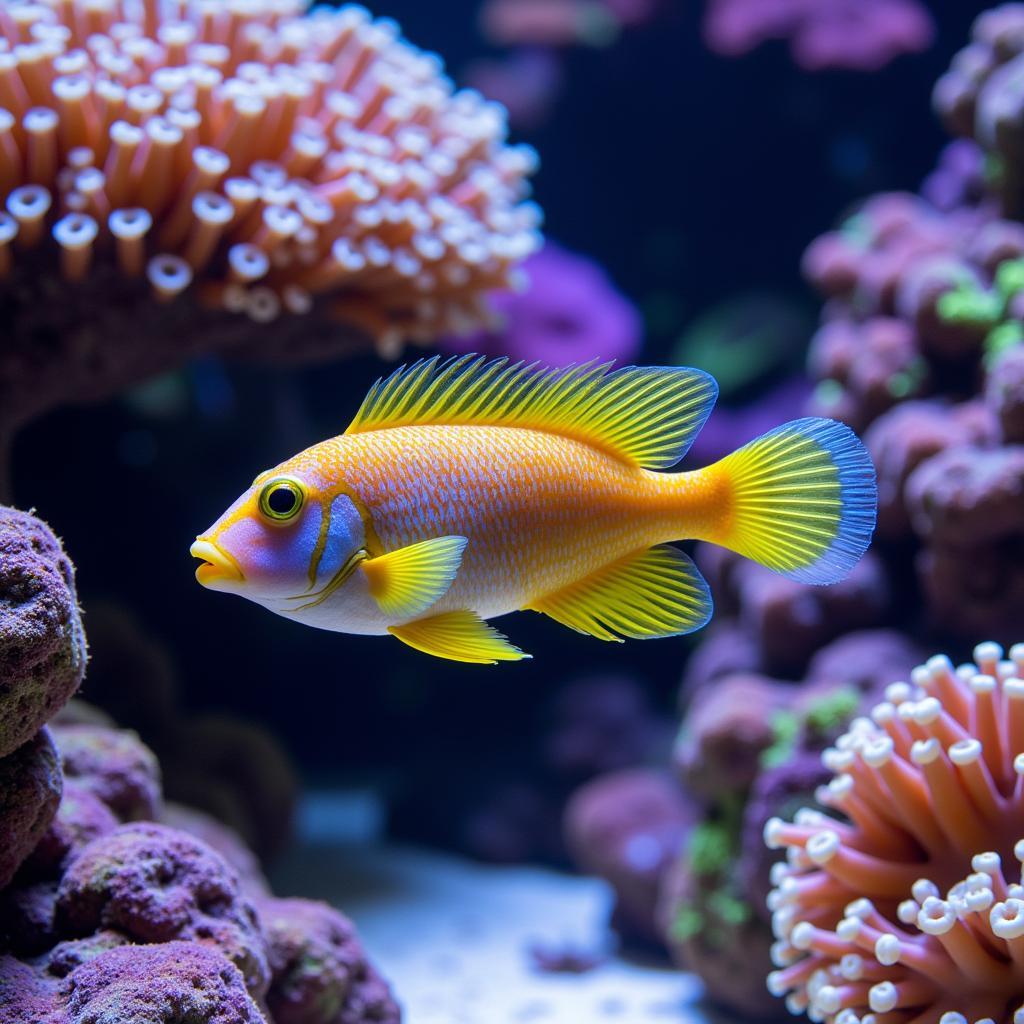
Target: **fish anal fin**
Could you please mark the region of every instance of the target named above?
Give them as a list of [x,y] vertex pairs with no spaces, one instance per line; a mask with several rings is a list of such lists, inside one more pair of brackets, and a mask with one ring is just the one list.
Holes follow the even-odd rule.
[[516,661],[532,657],[511,644],[506,637],[470,610],[455,610],[441,613],[398,626],[389,627],[389,632],[407,645],[426,654],[450,660],[478,664],[494,664],[500,661]]
[[366,577],[370,593],[384,613],[395,618],[408,618],[427,610],[448,591],[458,571],[467,542],[463,536],[445,536],[412,544],[362,562],[360,568]]
[[531,603],[525,607],[543,613],[574,630],[608,641],[662,637],[689,633],[705,625],[712,613],[712,601],[707,584],[690,558],[683,552],[663,544],[623,558],[563,589]]
[[375,382],[346,433],[353,434],[394,427],[420,425],[473,425],[514,426],[566,436],[597,447],[630,464],[664,469],[679,462],[703,425],[717,397],[717,384],[706,372],[686,367],[623,367],[612,371],[611,364],[589,363],[557,369],[468,355],[441,361],[439,356],[417,362]]

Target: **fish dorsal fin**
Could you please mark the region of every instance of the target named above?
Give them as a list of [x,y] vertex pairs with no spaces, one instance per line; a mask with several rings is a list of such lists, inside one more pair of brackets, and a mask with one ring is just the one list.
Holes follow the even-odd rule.
[[526,605],[527,609],[544,613],[570,628],[603,640],[618,641],[622,638],[647,638],[677,635],[691,632],[705,625],[712,613],[712,602],[707,584],[689,556],[665,544],[622,559],[559,591]]
[[421,613],[429,608],[447,592],[456,576],[468,539],[460,536],[446,536],[416,543],[364,561],[359,566],[366,577],[370,592],[384,613],[397,619],[407,618]]
[[627,462],[649,468],[667,468],[682,459],[709,414],[718,394],[715,380],[700,370],[682,367],[628,367],[612,370],[612,364],[594,362],[555,369],[470,355],[445,360],[435,356],[401,368],[374,384],[346,432],[353,434],[394,427],[417,425],[482,425],[523,427],[563,435],[596,446]]
[[513,661],[531,658],[514,646],[501,634],[470,610],[455,610],[434,615],[398,626],[389,627],[389,632],[404,643],[422,652],[444,659],[477,664],[493,664],[499,661]]

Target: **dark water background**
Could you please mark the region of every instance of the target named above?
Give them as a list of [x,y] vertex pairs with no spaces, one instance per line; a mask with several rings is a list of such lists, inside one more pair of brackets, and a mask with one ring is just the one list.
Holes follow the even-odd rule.
[[[128,605],[173,652],[188,707],[240,712],[271,727],[310,778],[352,776],[397,779],[432,760],[452,758],[472,773],[515,756],[531,740],[543,700],[568,679],[583,672],[620,669],[643,680],[656,702],[670,708],[688,646],[686,639],[610,645],[574,635],[529,612],[504,619],[503,628],[536,660],[489,669],[433,661],[389,639],[346,637],[288,623],[247,602],[202,590],[193,580],[188,545],[262,469],[343,428],[383,363],[362,358],[304,371],[201,365],[185,378],[184,405],[165,417],[144,414],[122,400],[87,409],[62,411],[27,429],[15,451],[16,501],[35,508],[63,537],[77,564],[83,604],[106,598]],[[679,332],[699,313],[751,288],[769,288],[805,304],[812,317],[817,304],[798,276],[801,251],[857,198],[880,189],[917,188],[945,138],[930,109],[930,88],[965,39],[980,2],[930,3],[940,28],[934,46],[923,55],[900,58],[879,73],[805,73],[793,65],[783,44],[771,44],[740,60],[725,60],[703,49],[696,0],[677,0],[677,12],[626,34],[613,48],[568,53],[566,89],[546,126],[526,137],[543,155],[535,190],[553,238],[598,260],[649,319],[643,361],[663,360]],[[488,50],[476,29],[474,0],[389,0],[374,12],[394,16],[414,43],[444,54],[453,73]]]

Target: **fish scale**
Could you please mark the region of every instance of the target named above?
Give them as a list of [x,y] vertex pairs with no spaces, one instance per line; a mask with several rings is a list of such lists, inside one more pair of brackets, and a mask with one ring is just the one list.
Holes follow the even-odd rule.
[[[685,533],[677,506],[682,477],[648,473],[571,439],[520,428],[423,426],[400,427],[371,434],[344,435],[304,453],[277,468],[282,472],[315,470],[322,480],[359,480],[353,488],[365,506],[385,549],[400,548],[437,535],[456,534],[470,538],[458,577],[437,609],[468,607],[495,614],[521,607],[532,599],[567,584],[628,553]],[[698,507],[688,504],[695,522],[702,518]]]

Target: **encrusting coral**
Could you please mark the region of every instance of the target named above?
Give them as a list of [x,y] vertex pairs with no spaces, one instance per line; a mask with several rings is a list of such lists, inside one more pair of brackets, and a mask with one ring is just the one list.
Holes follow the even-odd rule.
[[79,616],[73,566],[50,528],[35,516],[0,505],[0,758],[8,755],[30,740],[79,688],[86,666],[86,643]]
[[0,428],[7,432],[60,402],[92,400],[205,351],[291,360],[329,356],[371,342],[390,354],[406,339],[425,341],[487,322],[486,291],[509,286],[513,267],[538,246],[538,210],[524,200],[536,157],[529,148],[505,146],[505,111],[472,91],[455,92],[437,57],[405,43],[391,19],[374,20],[362,6],[322,7],[307,15],[300,0],[232,0],[223,4],[20,1],[0,6],[0,315],[10,328],[0,349]]
[[1013,648],[1007,660],[998,644],[985,643],[974,649],[974,662],[957,667],[941,655],[912,671],[909,682],[894,682],[868,717],[859,717],[823,756],[823,763],[835,776],[816,795],[829,814],[808,808],[798,812],[792,824],[775,817],[764,826],[767,845],[787,850],[787,860],[771,870],[775,888],[768,898],[777,942],[771,955],[778,968],[768,979],[771,992],[787,996],[787,1008],[833,1024],[879,1021],[1007,1022],[1024,1020],[1024,895],[1019,865],[1024,853],[1024,644]]

